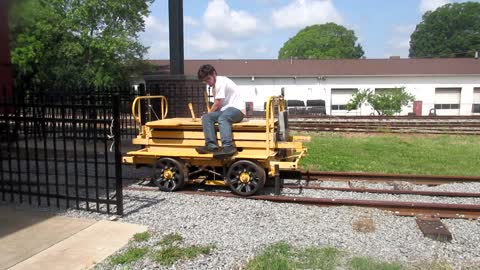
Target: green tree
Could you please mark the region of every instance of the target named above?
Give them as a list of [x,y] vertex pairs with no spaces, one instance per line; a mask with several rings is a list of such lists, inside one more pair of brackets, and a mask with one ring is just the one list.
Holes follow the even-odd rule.
[[301,30],[292,38],[285,42],[282,48],[280,49],[278,59],[288,59],[292,57],[302,59],[325,59],[356,58],[361,58],[365,54],[360,44],[356,45],[357,38],[354,32],[334,23],[328,23],[326,24],[309,26]]
[[138,33],[144,30],[144,17],[148,15],[148,6],[154,0],[101,0],[18,0],[10,12],[9,23],[11,38],[11,55],[17,84],[23,84],[46,87],[67,86],[75,87],[86,86],[107,86],[126,84],[133,69],[140,64],[146,49],[138,40]]
[[422,22],[417,25],[415,31],[411,34],[409,57],[473,57],[476,50],[480,49],[480,3],[474,2],[459,3],[447,4],[438,8],[432,12],[426,12],[423,16]]
[[349,111],[360,108],[363,103],[369,103],[378,114],[379,115],[383,115],[392,116],[396,113],[400,113],[402,110],[402,106],[406,106],[410,102],[414,101],[415,97],[407,92],[403,86],[398,88],[387,89],[373,93],[371,89],[366,89],[357,91],[353,94],[352,98],[346,106]]

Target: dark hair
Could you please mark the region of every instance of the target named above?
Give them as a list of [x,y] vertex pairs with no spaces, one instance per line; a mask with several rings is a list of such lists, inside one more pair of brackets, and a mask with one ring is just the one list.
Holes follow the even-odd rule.
[[208,64],[205,64],[200,67],[198,71],[198,79],[200,80],[204,80],[207,76],[217,74],[215,69],[212,65]]

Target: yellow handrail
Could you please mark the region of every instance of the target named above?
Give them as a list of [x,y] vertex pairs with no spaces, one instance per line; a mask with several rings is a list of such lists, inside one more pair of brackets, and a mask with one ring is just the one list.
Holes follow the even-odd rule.
[[278,113],[284,111],[286,107],[285,100],[282,96],[271,96],[267,98],[266,107],[266,143],[267,147],[266,149],[268,154],[270,147],[270,132],[274,129],[275,117],[274,112],[274,108],[276,105],[278,109]]
[[141,123],[140,119],[141,111],[141,106],[138,106],[137,114],[136,111],[137,104],[140,100],[147,99],[160,99],[161,101],[160,108],[161,106],[161,119],[165,119],[167,115],[168,111],[168,104],[167,99],[163,96],[160,95],[156,96],[142,96],[136,97],[132,103],[132,114],[134,118],[139,124]]
[[204,96],[206,104],[207,110],[207,112],[210,112],[211,110],[210,106],[209,95],[207,91],[204,91]]

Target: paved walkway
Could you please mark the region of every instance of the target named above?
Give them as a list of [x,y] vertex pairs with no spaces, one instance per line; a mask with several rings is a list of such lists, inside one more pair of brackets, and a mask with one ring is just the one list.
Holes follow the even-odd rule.
[[95,263],[101,261],[128,243],[135,233],[143,232],[147,230],[146,226],[116,222],[81,219],[51,215],[32,210],[19,210],[11,206],[0,206],[0,270],[39,269],[63,269],[73,270],[80,269],[87,269],[93,267]]

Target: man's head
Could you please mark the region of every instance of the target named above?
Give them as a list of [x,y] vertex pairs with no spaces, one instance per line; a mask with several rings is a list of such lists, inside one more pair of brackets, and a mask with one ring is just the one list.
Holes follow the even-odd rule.
[[212,65],[208,64],[205,64],[200,67],[198,71],[198,79],[202,81],[208,85],[212,87],[215,85],[216,79],[217,74],[215,69]]

